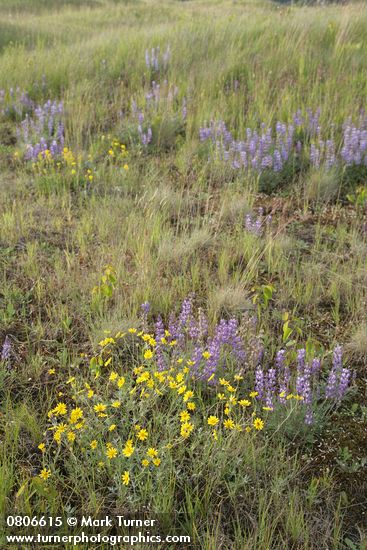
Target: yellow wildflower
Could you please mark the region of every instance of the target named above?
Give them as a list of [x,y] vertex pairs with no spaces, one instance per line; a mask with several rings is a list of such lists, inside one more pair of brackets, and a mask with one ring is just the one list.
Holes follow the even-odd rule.
[[128,439],[123,450],[123,452],[124,456],[128,458],[133,454],[135,449],[133,445],[133,441],[130,439],[129,441]]
[[230,430],[234,429],[235,425],[234,421],[231,419],[227,419],[223,421],[225,422],[223,423],[225,428]]
[[253,422],[253,425],[256,430],[262,430],[264,428],[264,424],[263,420],[259,418],[255,418]]
[[219,421],[218,417],[212,415],[208,417],[207,422],[209,426],[215,426]]
[[112,459],[116,457],[118,453],[117,449],[112,446],[109,446],[106,452],[106,454],[107,458],[111,460]]
[[122,388],[124,386],[125,382],[125,378],[122,376],[118,379],[117,384],[118,388]]
[[125,486],[129,485],[130,479],[130,475],[128,471],[124,471],[124,472],[121,477],[122,481]]
[[149,457],[154,458],[158,456],[158,452],[155,448],[151,447],[152,448],[148,448],[147,453],[147,454]]
[[51,471],[44,468],[45,469],[42,469],[39,475],[39,476],[41,479],[46,480],[51,476]]
[[70,431],[67,434],[67,439],[71,442],[73,442],[76,438],[76,436],[74,432]]
[[184,411],[180,413],[180,422],[187,422],[189,421],[191,417],[188,411]]
[[194,428],[193,424],[190,423],[190,422],[186,422],[182,424],[180,433],[183,438],[188,438],[193,430]]
[[137,434],[137,438],[142,441],[146,440],[148,437],[148,431],[145,429],[140,429],[138,433]]
[[114,344],[116,343],[114,339],[115,338],[110,337],[106,337],[105,339],[99,342],[99,346],[104,347],[105,347],[109,344]]
[[183,398],[183,401],[186,402],[194,396],[194,393],[190,390],[186,392]]
[[65,403],[61,402],[57,404],[57,405],[52,411],[52,413],[56,416],[61,416],[66,414],[67,412],[67,407]]
[[83,417],[83,412],[81,408],[77,407],[78,408],[73,409],[70,414],[70,423],[73,424],[77,423],[77,421]]
[[94,411],[97,413],[101,413],[105,412],[106,408],[106,405],[105,405],[101,403],[98,404],[94,406]]

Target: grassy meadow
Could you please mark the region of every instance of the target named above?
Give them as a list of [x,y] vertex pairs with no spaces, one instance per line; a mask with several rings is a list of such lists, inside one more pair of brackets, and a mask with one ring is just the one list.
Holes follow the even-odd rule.
[[[367,145],[366,107],[367,11],[366,2],[305,6],[257,0],[0,0],[0,510],[2,516],[124,515],[158,517],[162,531],[191,536],[190,549],[365,549],[367,544],[367,164],[363,160]],[[256,156],[245,170],[226,160],[248,138],[247,159],[252,146],[266,127],[273,136],[269,151],[282,146],[281,167],[256,165]],[[275,363],[284,377],[275,385],[270,380]],[[69,545],[64,548],[110,548],[109,544]],[[138,547],[174,548],[165,542]],[[30,548],[34,546],[4,544],[4,548]],[[307,123],[292,122],[297,111]],[[3,524],[3,535],[16,531]],[[218,341],[223,348],[215,364]]]

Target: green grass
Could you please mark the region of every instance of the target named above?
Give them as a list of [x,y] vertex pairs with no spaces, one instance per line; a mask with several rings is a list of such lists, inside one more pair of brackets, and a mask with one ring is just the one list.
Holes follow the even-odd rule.
[[[16,141],[15,123],[0,115],[0,345],[8,334],[14,347],[10,372],[3,362],[0,375],[1,513],[60,515],[64,510],[100,515],[120,506],[162,515],[176,511],[175,528],[193,536],[195,548],[277,549],[366,548],[366,471],[361,462],[366,453],[365,402],[367,266],[366,209],[340,194],[340,182],[333,173],[304,171],[270,194],[260,193],[257,178],[229,174],[216,164],[207,162],[208,152],[199,142],[198,130],[205,121],[221,118],[240,136],[247,126],[287,119],[300,107],[321,108],[322,124],[339,123],[366,106],[367,11],[365,2],[311,7],[282,6],[265,0],[113,1],[105,0],[56,2],[4,0],[0,3],[0,69],[2,89],[19,86],[38,102],[54,97],[66,102],[66,143],[76,154],[91,155],[95,175],[89,187],[52,171],[39,175],[12,157],[21,147]],[[157,479],[139,483],[132,492],[112,492],[110,480],[100,475],[95,465],[86,472],[79,456],[54,471],[46,492],[37,476],[42,463],[38,446],[47,427],[47,413],[55,404],[58,391],[70,392],[65,380],[74,375],[87,382],[89,374],[79,354],[93,355],[105,330],[118,331],[139,323],[139,305],[147,299],[152,305],[152,315],[167,317],[189,293],[195,292],[197,304],[205,309],[212,324],[221,316],[257,313],[254,297],[265,284],[275,288],[269,307],[262,307],[256,334],[265,346],[267,362],[282,345],[282,314],[288,311],[294,348],[304,344],[324,352],[337,343],[345,344],[347,364],[356,371],[356,386],[341,407],[308,438],[297,422],[274,438],[270,430],[254,439],[227,438],[216,452],[202,434],[194,434],[186,449],[164,464]],[[154,121],[159,138],[148,155],[134,146],[133,124],[127,113],[134,97],[140,103],[151,78],[177,85],[179,101],[187,97],[188,117],[184,130],[174,119],[169,107],[160,109]],[[273,230],[259,238],[244,231],[244,215],[261,206],[273,216]],[[152,76],[145,66],[145,50],[159,45],[162,50],[169,44],[172,54],[166,73]],[[129,171],[110,165],[105,156],[108,134],[127,143]],[[111,300],[97,300],[91,295],[108,263],[116,269],[117,281]],[[158,441],[166,433],[168,413],[158,407],[152,428]],[[241,84],[238,93],[232,89],[235,79]],[[351,451],[343,463],[343,448]]]

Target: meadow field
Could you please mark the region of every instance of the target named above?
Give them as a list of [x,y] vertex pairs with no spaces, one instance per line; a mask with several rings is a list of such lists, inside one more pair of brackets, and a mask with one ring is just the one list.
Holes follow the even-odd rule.
[[[5,536],[33,533],[37,523],[9,522],[9,516],[37,518],[61,517],[64,526],[47,532],[77,534],[81,526],[66,530],[66,516],[157,518],[160,533],[190,536],[190,543],[139,541],[138,548],[179,548],[255,550],[367,549],[367,78],[367,3],[361,2],[302,5],[255,0],[0,0],[0,476],[1,548],[112,548],[112,542],[12,543]],[[118,528],[83,531],[122,534]]]

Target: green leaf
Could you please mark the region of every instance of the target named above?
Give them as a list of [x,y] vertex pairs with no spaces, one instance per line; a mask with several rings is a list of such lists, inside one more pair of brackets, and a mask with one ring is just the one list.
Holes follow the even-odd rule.
[[283,342],[286,342],[293,332],[293,328],[292,330],[289,326],[289,322],[287,321],[286,321],[283,326]]

